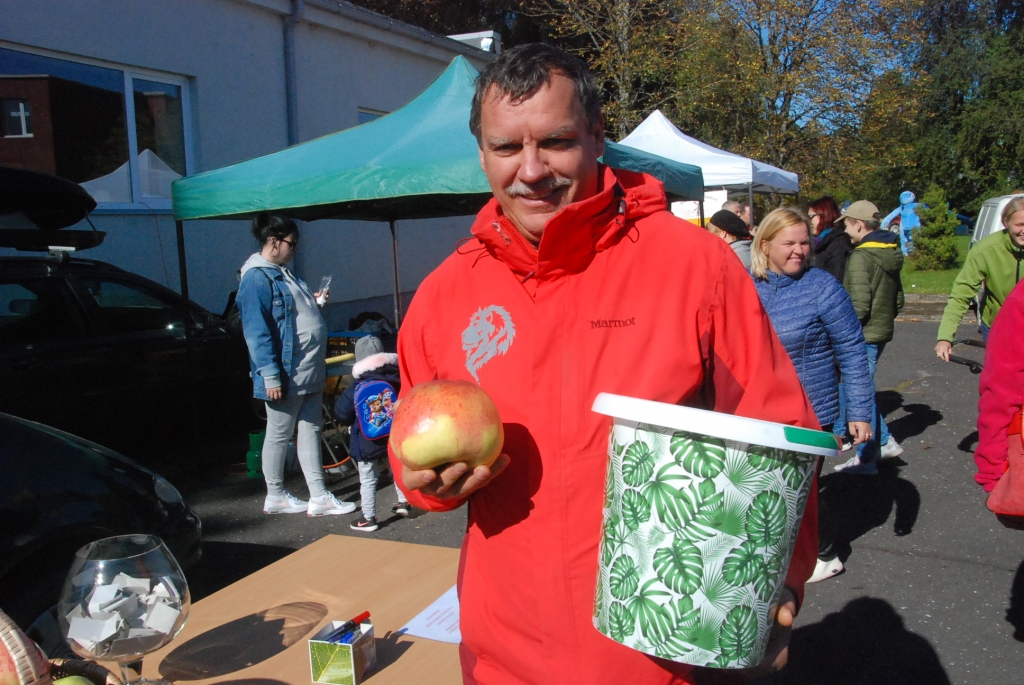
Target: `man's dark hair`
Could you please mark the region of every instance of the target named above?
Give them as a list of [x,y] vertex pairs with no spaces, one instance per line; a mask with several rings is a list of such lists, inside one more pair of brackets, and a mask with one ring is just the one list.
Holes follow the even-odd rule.
[[253,218],[251,230],[253,235],[261,246],[265,245],[271,237],[280,240],[294,234],[298,234],[298,227],[291,218],[265,212],[261,212]]
[[492,86],[496,88],[498,94],[507,98],[512,104],[517,104],[533,96],[542,86],[550,84],[552,72],[557,72],[573,82],[588,125],[593,129],[601,124],[601,101],[595,80],[584,62],[554,46],[538,43],[517,46],[504,52],[488,65],[476,80],[470,119],[470,130],[481,145],[481,106]]

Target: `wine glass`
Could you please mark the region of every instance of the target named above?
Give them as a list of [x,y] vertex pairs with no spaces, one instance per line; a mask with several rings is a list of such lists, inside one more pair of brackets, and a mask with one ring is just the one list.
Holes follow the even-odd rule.
[[79,549],[64,586],[59,607],[59,619],[62,631],[74,652],[83,658],[118,662],[125,685],[171,685],[167,680],[151,680],[141,677],[143,656],[169,643],[184,626],[190,606],[190,596],[185,578],[177,562],[160,538],[149,535],[125,535],[98,540]]

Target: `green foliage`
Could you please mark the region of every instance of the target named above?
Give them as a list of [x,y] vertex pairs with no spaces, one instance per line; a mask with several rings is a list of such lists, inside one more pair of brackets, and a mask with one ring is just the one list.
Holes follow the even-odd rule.
[[698,437],[687,433],[677,432],[671,438],[671,452],[676,462],[692,474],[696,475],[702,478],[714,478],[724,469],[726,452],[724,441],[711,438]]
[[921,227],[913,231],[913,246],[912,259],[917,270],[938,270],[949,269],[955,266],[958,260],[958,247],[955,233],[955,229],[959,222],[956,218],[955,212],[949,209],[944,190],[933,184],[925,194],[916,210],[921,222]]
[[628,485],[638,487],[644,484],[652,476],[654,465],[654,457],[648,445],[642,440],[635,440],[627,450],[623,462],[623,478]]

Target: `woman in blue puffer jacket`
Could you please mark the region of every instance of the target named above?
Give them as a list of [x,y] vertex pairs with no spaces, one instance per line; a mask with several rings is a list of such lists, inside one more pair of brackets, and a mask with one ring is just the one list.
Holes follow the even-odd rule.
[[[871,397],[873,390],[862,329],[851,301],[843,287],[832,275],[820,269],[809,267],[811,240],[807,219],[800,212],[781,207],[769,213],[762,222],[754,240],[751,270],[760,299],[780,340],[790,356],[823,430],[830,432],[839,415],[837,365],[847,392],[849,431],[857,444],[870,440]],[[819,497],[819,556],[815,571],[809,582],[816,582],[841,573],[844,567],[833,549],[833,532],[826,508]],[[819,477],[823,460],[819,460]]]

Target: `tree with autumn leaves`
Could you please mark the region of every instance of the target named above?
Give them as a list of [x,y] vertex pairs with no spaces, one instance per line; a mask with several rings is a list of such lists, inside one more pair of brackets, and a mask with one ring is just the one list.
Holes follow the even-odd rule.
[[655,109],[661,109],[680,129],[708,143],[798,172],[805,195],[830,193],[841,199],[870,198],[882,207],[894,204],[900,191],[910,189],[920,194],[933,184],[945,189],[952,203],[970,212],[986,197],[1024,186],[1020,155],[1024,133],[1024,0],[772,0],[404,0],[359,0],[371,9],[443,33],[498,29],[506,47],[538,40],[555,43],[587,60],[602,85],[606,110],[606,132],[611,139],[620,140]]

